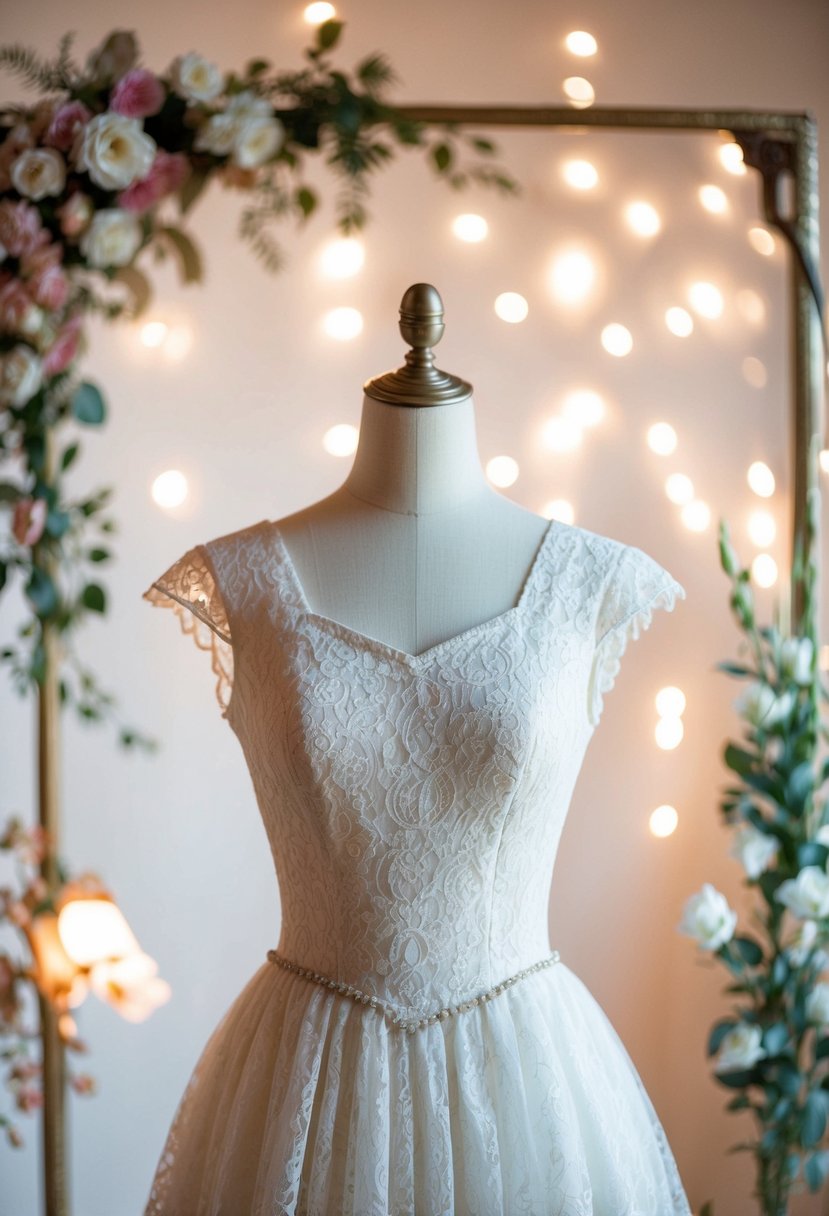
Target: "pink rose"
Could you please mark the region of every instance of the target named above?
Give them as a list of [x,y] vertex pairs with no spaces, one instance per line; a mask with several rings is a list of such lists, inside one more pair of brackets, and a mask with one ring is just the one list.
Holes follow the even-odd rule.
[[55,98],[47,98],[38,102],[30,112],[30,126],[35,143],[43,143],[45,132],[49,127],[56,110],[61,103]]
[[39,306],[50,311],[55,311],[63,307],[68,296],[69,283],[61,265],[62,249],[58,244],[53,243],[29,254],[22,260],[21,269],[28,278],[28,286]]
[[25,200],[15,202],[5,199],[0,201],[0,242],[9,254],[18,257],[32,252],[50,240],[49,231],[43,228],[39,212],[35,206]]
[[119,79],[110,97],[109,109],[128,118],[141,118],[156,114],[162,107],[165,97],[164,87],[157,77],[149,70],[142,68],[133,68]]
[[72,100],[61,105],[56,109],[43,140],[45,144],[65,152],[70,150],[78,131],[92,118],[92,111],[82,102],[78,100]]
[[[16,501],[12,521],[12,533],[20,545],[30,546],[35,544],[40,538],[44,529],[47,512],[46,500],[42,498],[23,498]],[[14,904],[10,913],[14,919],[13,910]]]
[[12,333],[19,333],[24,332],[24,323],[28,314],[34,303],[25,283],[18,278],[10,277],[0,287],[0,331]]
[[89,196],[80,191],[76,191],[58,208],[57,213],[63,235],[70,238],[80,235],[90,223],[94,213],[94,207]]
[[77,313],[61,326],[53,343],[43,358],[43,370],[45,375],[55,375],[64,370],[76,356],[82,330],[83,321],[81,313]]
[[165,196],[177,190],[181,185],[190,169],[186,158],[182,153],[169,153],[162,149],[158,149],[149,172],[146,177],[136,181],[118,194],[118,204],[124,209],[141,214]]

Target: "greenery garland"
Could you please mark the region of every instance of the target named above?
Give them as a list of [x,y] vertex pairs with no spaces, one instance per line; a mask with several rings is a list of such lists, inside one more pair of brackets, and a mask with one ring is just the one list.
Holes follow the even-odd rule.
[[[238,231],[270,273],[281,269],[285,258],[270,229],[274,221],[308,221],[321,199],[302,178],[307,157],[322,157],[337,184],[337,226],[345,236],[366,225],[369,176],[394,158],[393,140],[403,149],[424,151],[430,169],[455,190],[474,182],[515,193],[518,183],[491,162],[494,144],[451,123],[429,124],[409,120],[382,96],[396,77],[382,53],[363,58],[351,79],[328,59],[342,32],[342,22],[331,20],[319,25],[302,71],[276,71],[268,61],[255,58],[240,72],[221,70],[196,52],[177,56],[162,75],[141,67],[135,33],[116,30],[78,67],[70,55],[74,33],[64,35],[51,62],[19,44],[0,48],[0,66],[47,96],[31,107],[8,105],[0,108],[0,456],[16,475],[0,482],[0,502],[11,514],[11,526],[0,556],[0,594],[18,577],[30,616],[19,629],[20,644],[0,651],[21,697],[45,682],[44,626],[57,629],[66,666],[59,678],[60,705],[74,705],[82,721],[114,717],[114,697],[103,690],[72,647],[72,635],[89,614],[105,614],[108,596],[96,572],[112,558],[111,486],[73,500],[65,490],[64,475],[77,462],[82,445],[75,435],[59,441],[68,424],[99,427],[107,417],[102,389],[77,374],[77,361],[85,349],[84,322],[94,312],[109,320],[138,317],[151,299],[151,278],[138,260],[146,249],[158,260],[174,255],[186,283],[201,279],[201,253],[182,227],[160,220],[160,203],[173,199],[184,216],[213,179],[248,194]],[[42,828],[27,833],[17,815],[0,838],[0,844],[37,868],[50,853],[61,886],[50,886],[40,874],[19,873],[20,889],[0,887],[0,921],[15,928],[32,955],[37,917],[53,914],[71,879]],[[40,1105],[39,1065],[27,1048],[39,1033],[23,1029],[24,990],[41,978],[30,962],[0,950],[0,1057],[10,1062],[6,1079],[21,1111]],[[67,1048],[86,1050],[65,1007],[70,994],[65,992],[59,1030]],[[155,750],[157,742],[121,724],[118,743]],[[0,1114],[10,1144],[23,1144],[18,1127]],[[95,1092],[92,1077],[69,1076],[78,1092]]]

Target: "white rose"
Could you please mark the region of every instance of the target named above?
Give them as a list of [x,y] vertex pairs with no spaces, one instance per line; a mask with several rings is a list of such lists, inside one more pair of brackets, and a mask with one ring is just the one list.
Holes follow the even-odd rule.
[[821,867],[813,865],[804,867],[795,879],[791,879],[782,883],[775,893],[776,899],[788,907],[794,915],[803,918],[819,918],[829,915],[829,876]]
[[133,213],[116,207],[96,212],[90,225],[80,239],[79,246],[83,255],[92,266],[100,268],[125,265],[130,262],[141,244],[142,232],[139,220]]
[[725,897],[709,883],[705,883],[699,892],[692,896],[686,901],[681,922],[678,927],[681,932],[696,939],[701,947],[712,951],[718,949],[732,938],[737,922],[737,914],[730,907]]
[[72,153],[79,170],[86,171],[95,183],[105,189],[120,190],[148,174],[157,150],[157,144],[143,129],[141,120],[126,117],[116,113],[105,112],[94,117],[78,132]]
[[811,680],[811,669],[813,650],[813,643],[810,637],[792,637],[784,640],[781,644],[781,669],[783,674],[791,678],[799,685],[809,684]]
[[206,151],[218,156],[227,155],[232,151],[237,132],[237,125],[233,116],[222,113],[211,116],[199,129],[194,140],[194,151]]
[[740,1023],[726,1034],[722,1042],[714,1067],[717,1072],[748,1069],[767,1054],[761,1043],[763,1030],[758,1026]]
[[769,685],[761,681],[755,681],[735,700],[734,705],[738,712],[748,720],[752,725],[766,729],[787,717],[794,705],[794,696],[790,691],[778,696]]
[[741,862],[750,878],[755,879],[769,866],[776,856],[779,848],[779,842],[772,836],[762,832],[752,825],[746,825],[737,832],[729,855]]
[[816,842],[822,844],[829,846],[829,824],[824,824],[816,831],[815,838]]
[[809,1021],[819,1025],[829,1024],[829,983],[821,982],[815,985],[806,998],[805,1007],[806,1016]]
[[21,321],[19,328],[19,332],[28,336],[35,336],[42,331],[45,315],[42,309],[36,304],[32,302],[27,309]]
[[225,112],[241,122],[254,117],[268,117],[272,115],[272,108],[270,102],[265,98],[259,96],[252,90],[248,89],[236,93],[229,99]]
[[66,169],[63,155],[55,148],[37,148],[24,151],[13,161],[10,172],[11,181],[18,193],[35,201],[47,196],[59,195],[64,188],[66,177]]
[[256,116],[242,122],[234,138],[232,162],[243,168],[254,168],[259,166],[278,150],[284,139],[285,130],[281,121],[274,117]]
[[194,52],[178,56],[173,62],[170,69],[171,84],[173,89],[178,95],[191,102],[210,102],[222,91],[223,81],[221,71],[216,65]]
[[42,362],[40,356],[27,345],[22,343],[17,345],[0,358],[0,403],[17,406],[23,405],[38,391],[42,383]]

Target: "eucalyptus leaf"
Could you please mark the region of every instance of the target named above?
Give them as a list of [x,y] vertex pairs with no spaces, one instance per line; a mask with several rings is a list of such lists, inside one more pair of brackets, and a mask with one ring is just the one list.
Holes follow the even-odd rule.
[[826,1130],[827,1116],[825,1094],[815,1090],[808,1095],[804,1106],[800,1140],[803,1147],[810,1147],[819,1142]]
[[34,607],[39,616],[45,617],[54,611],[58,602],[57,591],[51,578],[42,568],[35,566],[25,587],[25,594]]
[[178,256],[184,282],[200,282],[203,277],[201,256],[196,246],[189,236],[180,229],[170,225],[158,226],[157,233],[168,240]]
[[106,602],[104,589],[97,584],[91,583],[84,586],[81,596],[81,601],[89,610],[101,613],[105,612],[105,606]]
[[98,425],[103,422],[105,415],[105,404],[100,390],[90,382],[84,381],[78,387],[72,399],[71,407],[73,415],[78,421],[91,425]]

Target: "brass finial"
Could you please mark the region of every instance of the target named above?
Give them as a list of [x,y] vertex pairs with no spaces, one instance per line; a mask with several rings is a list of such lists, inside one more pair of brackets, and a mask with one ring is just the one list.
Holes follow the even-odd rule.
[[366,381],[363,386],[366,395],[377,400],[400,405],[436,405],[465,400],[472,395],[472,384],[435,367],[432,348],[440,341],[444,331],[444,313],[442,300],[437,290],[429,284],[417,283],[408,288],[401,301],[399,326],[402,337],[412,348],[405,354],[405,366]]

